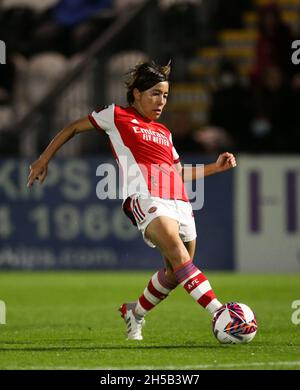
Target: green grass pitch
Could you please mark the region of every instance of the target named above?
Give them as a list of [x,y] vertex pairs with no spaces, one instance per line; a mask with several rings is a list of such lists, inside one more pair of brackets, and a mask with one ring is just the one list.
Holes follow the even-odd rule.
[[0,325],[0,369],[204,369],[300,369],[300,326],[292,323],[292,302],[300,299],[300,275],[245,275],[230,273],[206,273],[219,299],[225,302],[236,301],[248,304],[256,313],[259,327],[256,337],[249,345],[220,345],[212,334],[210,315],[195,303],[180,286],[171,295],[147,316],[144,331],[144,340],[140,342],[126,341],[124,335],[124,325],[117,310],[121,303],[136,299],[143,290],[152,273],[148,272],[102,272],[98,271],[82,272],[1,272],[0,274],[0,299],[6,303],[6,325]]

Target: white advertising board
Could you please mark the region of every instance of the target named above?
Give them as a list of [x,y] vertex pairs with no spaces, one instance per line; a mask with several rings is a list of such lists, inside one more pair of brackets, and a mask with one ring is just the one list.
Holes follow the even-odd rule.
[[300,272],[300,158],[294,157],[239,156],[238,161],[238,167],[236,171],[234,209],[235,247],[235,267],[238,271],[249,272]]

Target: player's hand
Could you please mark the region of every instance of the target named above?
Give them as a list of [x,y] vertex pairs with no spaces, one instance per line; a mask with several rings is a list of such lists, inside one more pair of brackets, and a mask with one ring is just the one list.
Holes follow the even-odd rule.
[[231,153],[226,152],[226,153],[221,154],[218,158],[216,162],[216,166],[220,173],[221,172],[222,172],[233,168],[237,166],[236,160],[234,155]]
[[31,187],[33,184],[35,180],[39,180],[41,185],[43,183],[47,175],[48,167],[48,163],[42,159],[40,158],[39,158],[30,165],[30,173],[28,177],[27,187]]

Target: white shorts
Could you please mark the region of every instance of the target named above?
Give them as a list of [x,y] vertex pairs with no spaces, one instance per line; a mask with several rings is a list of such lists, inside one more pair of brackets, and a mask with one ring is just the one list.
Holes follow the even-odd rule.
[[162,199],[158,197],[150,197],[146,198],[141,195],[132,195],[130,203],[130,207],[138,228],[141,232],[144,240],[150,247],[154,248],[156,247],[150,240],[145,237],[145,230],[151,221],[160,216],[167,216],[177,221],[179,226],[179,234],[183,242],[188,242],[193,240],[197,237],[194,216],[191,203],[180,200],[176,200]]

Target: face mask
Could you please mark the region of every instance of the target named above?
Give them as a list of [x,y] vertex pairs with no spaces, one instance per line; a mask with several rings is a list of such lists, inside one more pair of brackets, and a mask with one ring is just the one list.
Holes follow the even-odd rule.
[[235,84],[236,78],[234,74],[230,73],[223,73],[221,76],[220,81],[221,85],[225,87],[229,87]]
[[265,119],[256,119],[252,124],[252,125],[251,129],[254,136],[258,138],[262,138],[268,135],[271,131],[272,130],[271,125],[269,121]]

